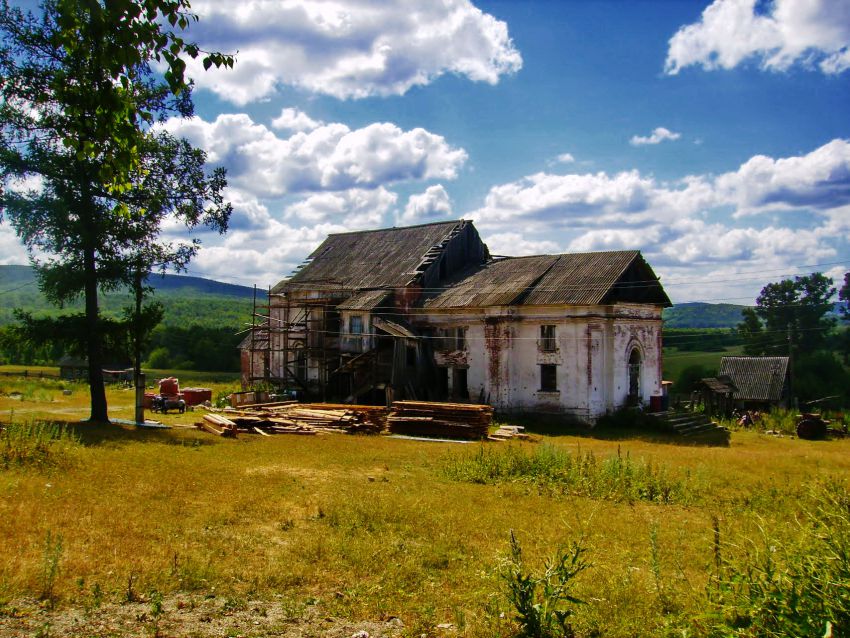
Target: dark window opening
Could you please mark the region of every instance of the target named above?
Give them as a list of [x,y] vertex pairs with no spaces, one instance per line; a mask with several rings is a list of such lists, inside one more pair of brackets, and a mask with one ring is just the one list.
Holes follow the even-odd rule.
[[557,349],[555,325],[540,325],[540,350],[547,352],[552,352]]
[[557,392],[557,366],[550,364],[542,364],[540,367],[540,391],[545,392]]
[[628,365],[629,379],[629,392],[628,397],[630,403],[637,403],[640,396],[640,384],[641,358],[639,350],[635,347],[630,354]]
[[415,367],[417,362],[417,355],[415,346],[406,346],[406,362],[407,366],[411,367]]
[[453,396],[457,398],[468,398],[467,373],[467,369],[463,368],[453,368],[452,391]]

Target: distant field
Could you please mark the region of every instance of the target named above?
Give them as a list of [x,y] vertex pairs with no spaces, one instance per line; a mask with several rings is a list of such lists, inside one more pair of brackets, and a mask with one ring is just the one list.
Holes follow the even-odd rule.
[[[566,429],[562,436],[540,436],[537,443],[452,444],[391,439],[383,436],[244,436],[230,441],[183,427],[156,431],[78,425],[88,409],[85,385],[0,378],[0,424],[52,419],[70,423],[75,438],[48,445],[26,465],[0,465],[0,535],[4,547],[0,570],[0,635],[137,636],[353,636],[358,629],[373,635],[509,638],[517,633],[503,578],[511,529],[520,541],[528,570],[540,574],[543,560],[576,540],[592,566],[575,579],[574,595],[585,601],[570,619],[578,637],[707,635],[708,588],[721,567],[728,570],[773,545],[776,562],[792,547],[809,552],[818,539],[801,522],[821,481],[850,477],[850,440],[813,442],[735,431],[730,447],[702,447],[648,431]],[[672,486],[670,502],[605,494],[605,484],[624,480],[623,471],[648,473],[656,484]],[[559,487],[560,475],[546,470],[563,452],[582,459],[599,483],[592,496]],[[127,419],[132,413],[132,392],[109,387],[110,414]],[[519,473],[510,481],[489,480],[475,470],[483,461]],[[198,413],[161,417],[168,425],[190,426]],[[456,478],[466,470],[479,477],[472,482]]]
[[729,347],[720,352],[678,351],[674,348],[665,348],[663,355],[663,376],[665,380],[676,380],[684,369],[693,365],[702,365],[712,368],[716,371],[719,367],[721,358],[725,356],[743,356],[743,346]]

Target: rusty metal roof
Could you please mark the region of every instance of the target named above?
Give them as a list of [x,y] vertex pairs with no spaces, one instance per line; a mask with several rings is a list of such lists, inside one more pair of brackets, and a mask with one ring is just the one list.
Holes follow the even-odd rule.
[[335,290],[390,288],[405,286],[416,276],[416,269],[430,249],[437,247],[456,227],[467,223],[463,219],[416,226],[332,234],[309,256],[306,263],[291,277],[275,286],[273,292],[303,288]]
[[788,371],[789,357],[722,357],[718,376],[727,375],[737,388],[733,398],[737,400],[764,401],[778,402],[783,399]]
[[444,290],[423,302],[426,308],[451,308],[505,305],[593,305],[628,301],[664,305],[671,305],[669,300],[655,275],[638,251],[610,251],[602,252],[536,256],[499,259],[465,272]]

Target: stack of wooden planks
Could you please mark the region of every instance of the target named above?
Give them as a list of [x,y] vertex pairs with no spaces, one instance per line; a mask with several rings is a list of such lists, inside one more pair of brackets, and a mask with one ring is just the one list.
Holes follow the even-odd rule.
[[468,439],[485,439],[488,435],[489,428],[492,422],[493,409],[490,405],[427,402],[419,401],[397,401],[392,403],[392,409],[387,420],[389,429],[392,433],[408,435]]
[[207,414],[197,427],[222,436],[233,436],[237,433],[282,434],[294,434],[309,435],[326,432],[366,433],[371,434],[381,432],[384,428],[387,409],[379,406],[370,406],[339,404],[300,404],[296,402],[280,402],[276,403],[246,405],[236,409],[228,408],[221,412]]

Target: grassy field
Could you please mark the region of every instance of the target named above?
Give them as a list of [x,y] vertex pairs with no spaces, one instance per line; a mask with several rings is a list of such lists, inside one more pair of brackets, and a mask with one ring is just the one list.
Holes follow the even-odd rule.
[[720,365],[721,358],[725,356],[743,356],[743,346],[737,346],[714,352],[692,351],[680,351],[675,348],[665,348],[663,362],[663,379],[668,380],[677,380],[684,369],[690,366],[697,365],[707,366],[716,370]]
[[[0,464],[0,635],[175,636],[367,635],[516,637],[522,626],[508,597],[510,574],[543,574],[545,560],[576,542],[590,566],[567,583],[582,604],[566,603],[572,633],[581,637],[739,635],[714,631],[737,609],[718,584],[770,555],[777,565],[796,556],[817,556],[808,516],[828,493],[845,495],[850,466],[850,440],[810,442],[747,431],[734,432],[729,447],[689,445],[663,435],[629,430],[565,430],[565,435],[540,435],[531,443],[454,444],[347,435],[218,438],[188,428],[198,414],[166,415],[169,431],[78,424],[87,414],[86,386],[0,377],[0,423],[6,424],[4,465]],[[110,415],[126,418],[132,416],[132,392],[109,389]],[[522,547],[523,565],[509,561],[511,530]],[[36,433],[34,425],[44,419],[65,423],[61,429]]]

